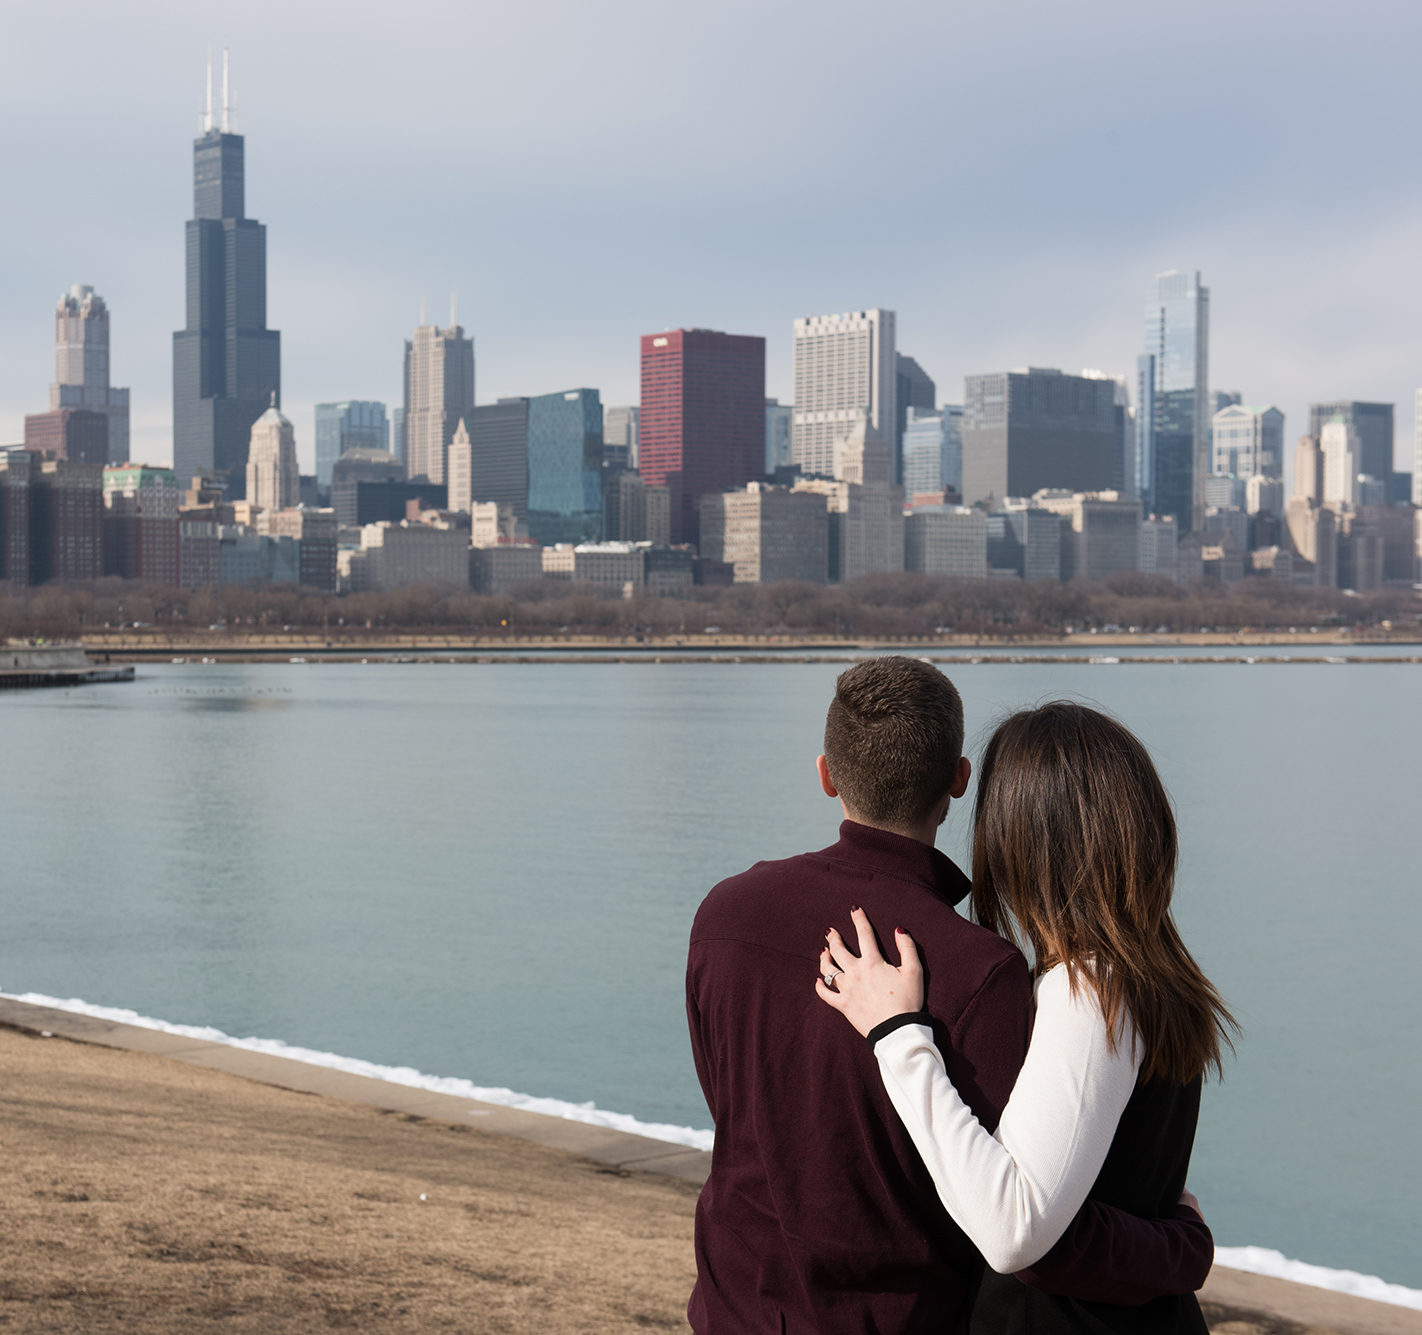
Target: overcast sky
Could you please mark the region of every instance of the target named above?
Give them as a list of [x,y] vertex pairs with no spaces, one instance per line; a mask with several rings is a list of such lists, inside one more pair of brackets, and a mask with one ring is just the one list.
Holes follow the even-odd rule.
[[476,339],[478,401],[592,385],[608,404],[638,401],[638,335],[681,325],[766,336],[769,394],[790,400],[793,317],[878,306],[897,310],[899,342],[938,382],[940,401],[961,401],[963,375],[1028,364],[1133,374],[1148,280],[1164,268],[1199,268],[1212,296],[1211,384],[1283,409],[1290,440],[1305,429],[1308,401],[1346,397],[1396,402],[1399,467],[1411,467],[1413,391],[1422,383],[1422,181],[1416,169],[1422,5],[1361,0],[1194,0],[1189,4],[820,0],[500,0],[496,3],[413,0],[382,6],[303,0],[77,3],[7,7],[0,57],[0,444],[21,439],[23,414],[47,408],[55,300],[71,282],[93,283],[112,309],[114,383],[132,387],[134,458],[171,460],[171,332],[183,323],[183,237],[208,44],[231,47],[237,129],[247,137],[247,213],[268,225],[269,324],[282,332],[283,398],[306,470],[314,461],[312,404],[350,397],[399,403],[402,348],[424,300],[442,324],[457,290],[459,319]]

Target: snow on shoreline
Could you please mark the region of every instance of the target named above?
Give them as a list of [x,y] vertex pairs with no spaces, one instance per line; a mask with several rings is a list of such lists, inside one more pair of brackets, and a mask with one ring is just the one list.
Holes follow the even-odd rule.
[[[236,1038],[212,1027],[177,1024],[144,1016],[128,1009],[95,1005],[76,998],[60,999],[34,993],[13,994],[0,991],[0,997],[270,1055],[443,1094],[550,1115],[708,1151],[712,1148],[713,1131],[667,1124],[642,1122],[631,1115],[597,1108],[591,1101],[583,1104],[526,1094],[500,1087],[483,1087],[463,1078],[428,1075],[408,1067],[391,1067],[355,1058],[293,1046],[281,1040],[254,1037]],[[1257,1246],[1216,1247],[1216,1261],[1220,1266],[1422,1311],[1422,1292],[1353,1271],[1329,1268],[1287,1258],[1277,1251]]]
[[179,1024],[147,1017],[126,1009],[92,1004],[76,998],[59,999],[35,993],[13,994],[0,991],[0,997],[237,1048],[447,1095],[549,1115],[709,1151],[712,1145],[713,1131],[667,1124],[642,1122],[631,1115],[597,1108],[592,1102],[578,1103],[526,1094],[501,1087],[484,1087],[462,1078],[429,1075],[409,1067],[391,1067],[359,1059],[290,1045],[281,1040],[252,1037],[237,1038],[211,1027]]
[[1274,1250],[1255,1246],[1215,1247],[1216,1264],[1231,1269],[1330,1290],[1349,1295],[1422,1311],[1422,1292],[1386,1282],[1379,1278],[1352,1271],[1331,1269],[1288,1258]]

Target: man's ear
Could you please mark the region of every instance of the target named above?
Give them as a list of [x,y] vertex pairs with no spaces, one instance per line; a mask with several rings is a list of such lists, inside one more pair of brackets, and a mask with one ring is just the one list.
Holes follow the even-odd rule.
[[953,799],[961,798],[966,791],[972,774],[972,766],[968,758],[965,756],[960,758],[949,795]]
[[832,798],[840,797],[838,791],[831,780],[825,755],[821,754],[817,757],[816,766],[821,788],[826,795]]

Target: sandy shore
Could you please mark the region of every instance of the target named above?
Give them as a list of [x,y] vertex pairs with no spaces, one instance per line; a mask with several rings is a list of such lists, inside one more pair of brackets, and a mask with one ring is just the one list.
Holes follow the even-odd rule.
[[161,1057],[30,1035],[0,1029],[0,1136],[5,1226],[0,1231],[0,1327],[7,1331],[269,1332],[354,1329],[377,1331],[596,1332],[679,1329],[694,1271],[689,1244],[696,1185],[652,1174],[621,1170],[516,1139],[276,1088]]
[[[620,1150],[598,1129],[510,1113],[505,1135],[457,1120],[485,1114],[467,1104],[406,1101],[395,1110],[380,1108],[380,1084],[185,1039],[172,1056],[122,1049],[136,1041],[126,1026],[92,1027],[97,1042],[81,1042],[0,1025],[0,1194],[7,1206],[0,1236],[0,1327],[7,1331],[271,1332],[336,1330],[572,1333],[685,1329],[683,1310],[694,1272],[690,1243],[697,1174],[687,1155],[667,1157],[665,1173],[628,1168],[625,1162],[647,1161],[648,1144],[627,1136]],[[1235,1273],[1218,1272],[1205,1296],[1212,1329],[1220,1335],[1381,1335],[1422,1330],[1422,1314]],[[343,1100],[261,1081],[300,1082],[314,1089],[345,1079]],[[6,1002],[4,1011],[51,1023],[55,1014]],[[551,1147],[582,1142],[587,1154]],[[181,1041],[153,1034],[153,1047]]]

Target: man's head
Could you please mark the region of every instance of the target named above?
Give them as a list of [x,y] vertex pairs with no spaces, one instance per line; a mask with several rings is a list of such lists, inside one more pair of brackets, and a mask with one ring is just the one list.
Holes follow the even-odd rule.
[[861,823],[932,840],[932,831],[943,818],[950,798],[963,795],[971,769],[961,752],[964,738],[963,706],[958,691],[942,673],[927,663],[899,655],[866,660],[840,674],[827,718],[820,779],[827,793],[841,798],[848,817]]

